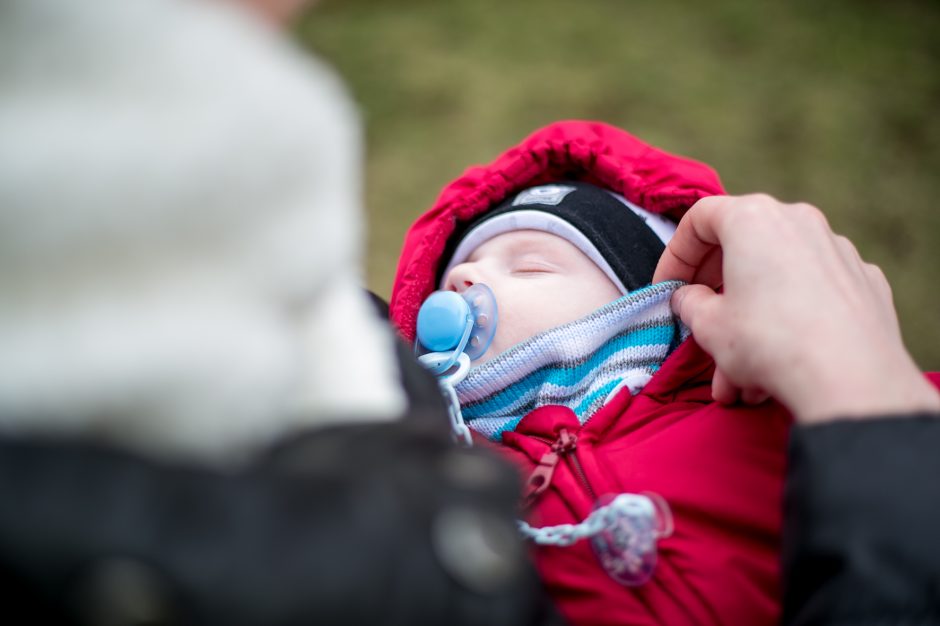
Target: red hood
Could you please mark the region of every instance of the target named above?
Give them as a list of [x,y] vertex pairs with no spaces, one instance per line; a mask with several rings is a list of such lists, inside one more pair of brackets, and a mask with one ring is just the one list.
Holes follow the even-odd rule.
[[561,180],[581,180],[618,192],[632,202],[652,212],[662,213],[677,221],[701,197],[725,193],[717,175],[710,167],[699,162],[669,154],[640,141],[625,131],[600,122],[564,121],[554,123],[537,131],[487,165],[472,167],[445,187],[432,207],[418,218],[407,233],[400,258],[390,302],[390,317],[408,341],[414,340],[417,312],[422,302],[436,287],[436,277],[447,242],[459,224],[468,222],[496,205],[515,192],[534,185]]

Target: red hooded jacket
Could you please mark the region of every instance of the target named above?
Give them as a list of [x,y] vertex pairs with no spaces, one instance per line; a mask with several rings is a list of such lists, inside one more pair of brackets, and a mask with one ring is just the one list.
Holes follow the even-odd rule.
[[[568,547],[534,547],[535,563],[563,615],[574,624],[756,625],[777,623],[779,616],[779,573],[782,491],[790,416],[778,405],[769,402],[757,407],[719,405],[712,401],[710,386],[714,365],[691,338],[678,347],[638,396],[624,388],[582,426],[569,408],[545,406],[527,415],[512,432],[504,433],[502,448],[529,476],[563,429],[576,436],[576,447],[562,456],[552,476],[551,483],[525,513],[533,527],[582,522],[601,494],[656,492],[666,500],[673,514],[674,533],[659,542],[657,567],[651,580],[638,587],[624,587],[608,576],[585,540]],[[435,289],[445,245],[459,222],[468,222],[520,189],[557,180],[582,180],[616,191],[640,206],[678,220],[698,198],[724,193],[716,173],[705,165],[660,151],[613,127],[598,122],[558,122],[536,132],[488,166],[471,168],[443,190],[437,202],[413,224],[406,238],[390,303],[391,318],[408,340],[414,339],[417,313],[422,301]]]

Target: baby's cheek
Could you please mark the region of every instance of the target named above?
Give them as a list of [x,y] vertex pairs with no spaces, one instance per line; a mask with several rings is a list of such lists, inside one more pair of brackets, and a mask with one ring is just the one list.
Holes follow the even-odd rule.
[[569,281],[561,284],[550,284],[539,294],[537,311],[533,311],[533,317],[538,320],[540,326],[539,331],[544,330],[573,321],[595,309],[594,301],[600,299],[583,285],[573,284]]
[[505,349],[528,338],[537,331],[533,330],[538,324],[538,315],[525,311],[515,310],[506,310],[504,315],[501,311],[496,337],[494,343],[498,342],[501,349]]
[[[551,323],[552,311],[545,309],[541,303],[535,303],[519,298],[512,298],[499,303],[497,331],[490,351],[491,357],[513,346],[550,327]],[[522,295],[516,292],[515,296]]]
[[486,360],[515,345],[537,334],[580,318],[618,297],[620,293],[611,284],[612,294],[592,284],[585,285],[572,281],[549,280],[540,280],[517,281],[511,285],[503,286],[497,294],[498,320],[497,332],[492,345],[486,356]]
[[573,294],[567,303],[571,308],[570,313],[573,320],[582,317],[607,304],[621,297],[620,291],[604,276],[602,281],[584,281],[576,287],[577,295]]

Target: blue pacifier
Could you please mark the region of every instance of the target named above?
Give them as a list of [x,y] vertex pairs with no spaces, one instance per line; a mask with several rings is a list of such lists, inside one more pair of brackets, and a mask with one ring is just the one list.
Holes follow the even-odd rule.
[[497,324],[497,308],[495,296],[488,286],[477,283],[462,293],[447,291],[438,291],[431,294],[422,305],[418,312],[415,352],[423,366],[436,376],[448,400],[450,421],[454,438],[466,445],[472,445],[471,433],[463,420],[454,387],[465,378],[470,368],[470,362],[482,356],[489,347],[495,335]]
[[466,354],[470,361],[477,359],[485,353],[492,341],[497,327],[497,305],[492,289],[478,282],[462,293],[450,291],[438,291],[431,294],[422,305],[418,313],[416,353],[425,366],[438,376],[448,371],[458,360],[461,353]]

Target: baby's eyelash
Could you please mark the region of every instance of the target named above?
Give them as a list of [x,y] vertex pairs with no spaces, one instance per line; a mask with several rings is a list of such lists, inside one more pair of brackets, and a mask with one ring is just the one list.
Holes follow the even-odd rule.
[[512,273],[525,274],[532,274],[551,273],[555,271],[555,268],[547,264],[533,263],[526,263],[524,264],[520,264],[512,268]]

